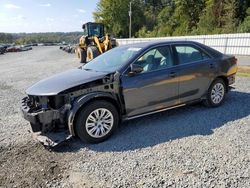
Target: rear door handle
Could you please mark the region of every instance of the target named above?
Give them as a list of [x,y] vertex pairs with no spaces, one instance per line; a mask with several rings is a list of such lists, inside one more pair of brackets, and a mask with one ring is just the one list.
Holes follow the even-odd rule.
[[176,78],[176,72],[170,72],[170,77],[174,78],[175,76]]

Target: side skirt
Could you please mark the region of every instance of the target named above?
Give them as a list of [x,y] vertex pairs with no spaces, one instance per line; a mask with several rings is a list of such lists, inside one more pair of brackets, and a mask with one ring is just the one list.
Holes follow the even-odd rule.
[[186,103],[184,103],[177,105],[165,108],[158,110],[145,113],[129,117],[123,117],[123,121],[131,120],[134,119],[149,115],[165,111],[173,109],[184,106],[194,104],[202,101],[203,99],[202,97],[201,99],[193,100]]
[[134,119],[145,116],[161,112],[172,109],[184,106],[187,104],[179,104],[181,105],[177,105],[175,106],[169,107],[154,111],[149,112],[142,114],[129,117],[125,117],[123,120],[125,121]]

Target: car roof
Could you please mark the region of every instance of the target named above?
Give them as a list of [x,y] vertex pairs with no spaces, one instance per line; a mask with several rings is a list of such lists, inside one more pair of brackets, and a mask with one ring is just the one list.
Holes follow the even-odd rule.
[[189,44],[191,43],[201,45],[200,43],[192,41],[182,40],[153,40],[155,41],[143,42],[139,42],[138,40],[138,44],[136,41],[136,43],[132,43],[123,45],[124,46],[135,47],[146,48],[157,45],[166,44],[179,44],[177,43],[185,44]]
[[223,54],[218,51],[205,45],[198,42],[186,40],[156,40],[148,42],[143,42],[133,43],[122,45],[121,47],[143,48],[141,49],[144,50],[155,46],[162,45],[179,44],[191,44],[199,46],[199,47],[208,52],[214,57],[219,57]]

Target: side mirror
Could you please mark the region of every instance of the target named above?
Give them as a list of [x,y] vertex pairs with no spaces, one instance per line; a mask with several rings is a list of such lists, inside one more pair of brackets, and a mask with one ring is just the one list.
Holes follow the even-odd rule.
[[82,24],[82,28],[84,31],[86,27],[85,23],[83,26]]
[[132,64],[130,65],[131,71],[129,73],[129,75],[132,75],[130,76],[143,72],[144,68],[143,70],[143,67],[137,64]]

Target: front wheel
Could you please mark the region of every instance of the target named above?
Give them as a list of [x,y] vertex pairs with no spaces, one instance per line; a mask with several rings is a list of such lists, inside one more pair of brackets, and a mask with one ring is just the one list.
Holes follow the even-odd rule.
[[87,57],[86,61],[88,62],[100,55],[100,53],[96,46],[89,46],[87,49],[87,55],[86,59]]
[[86,51],[80,48],[78,50],[78,58],[80,59],[80,63],[85,64],[86,62]]
[[221,105],[224,101],[226,92],[226,87],[225,82],[221,79],[216,79],[210,86],[208,91],[206,100],[204,101],[206,106],[212,107],[216,107]]
[[103,141],[110,137],[117,127],[119,122],[119,116],[117,111],[114,105],[108,102],[104,101],[95,101],[91,103],[90,103],[80,111],[76,122],[76,132],[79,138],[83,141],[89,143],[98,143]]

